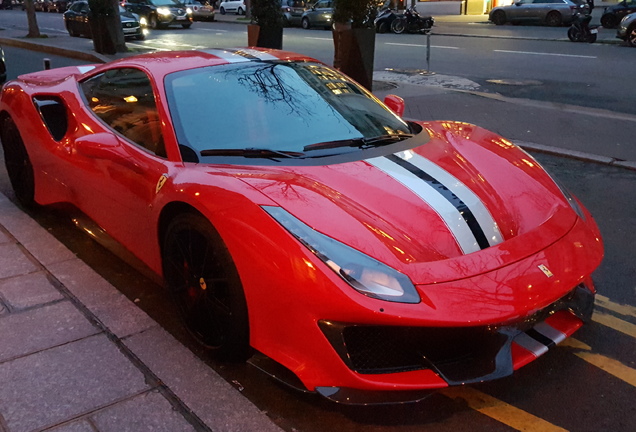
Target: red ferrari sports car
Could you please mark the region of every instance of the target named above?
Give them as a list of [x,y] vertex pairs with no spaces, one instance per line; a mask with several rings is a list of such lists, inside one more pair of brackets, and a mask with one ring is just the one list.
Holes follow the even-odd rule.
[[3,87],[0,99],[0,131],[8,173],[17,198],[23,205],[71,203],[165,282],[192,334],[226,360],[245,360],[256,351],[310,390],[339,401],[364,394],[384,396],[482,381],[509,375],[576,331],[591,315],[595,289],[590,275],[602,261],[603,249],[599,231],[589,212],[525,152],[502,137],[473,125],[453,121],[413,122],[400,118],[403,103],[393,95],[384,103],[338,71],[312,59],[289,52],[250,49],[165,52],[127,58],[102,65],[54,69],[23,75]]

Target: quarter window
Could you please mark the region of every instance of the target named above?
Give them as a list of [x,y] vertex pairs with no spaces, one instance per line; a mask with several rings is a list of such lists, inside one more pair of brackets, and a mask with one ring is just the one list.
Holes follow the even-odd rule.
[[143,71],[132,68],[122,68],[111,70],[91,78],[80,84],[89,107],[96,115],[113,129],[133,142],[159,156],[165,157],[165,149],[161,132],[161,127],[150,79]]

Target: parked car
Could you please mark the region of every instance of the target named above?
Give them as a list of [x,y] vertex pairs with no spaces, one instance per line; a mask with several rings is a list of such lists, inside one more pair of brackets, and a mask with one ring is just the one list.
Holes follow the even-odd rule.
[[68,8],[70,1],[68,0],[52,0],[48,2],[47,11],[50,12],[54,12],[61,13],[65,12]]
[[219,12],[223,15],[229,12],[233,12],[239,15],[244,15],[247,9],[244,0],[232,0],[228,1],[224,1],[220,3],[219,8]]
[[301,26],[305,29],[309,29],[313,27],[322,27],[330,30],[333,24],[332,18],[333,12],[333,0],[319,0],[302,14],[301,19]]
[[192,12],[178,0],[125,0],[124,8],[138,15],[146,21],[148,26],[152,29],[165,28],[171,25],[179,25],[185,28],[190,28],[193,21]]
[[35,11],[46,12],[48,11],[50,0],[33,0],[34,8]]
[[617,4],[606,7],[601,17],[601,25],[606,28],[616,28],[624,16],[636,12],[636,0],[624,0]]
[[550,26],[558,26],[571,23],[577,13],[589,14],[589,6],[585,0],[520,0],[511,5],[495,7],[489,12],[489,20],[497,25],[502,25],[509,22],[515,24],[527,22],[532,22],[541,23]]
[[627,15],[621,20],[617,33],[617,37],[625,41],[632,47],[636,47],[636,12],[631,14]]
[[308,3],[304,0],[281,0],[281,8],[283,15],[284,26],[293,26],[300,25],[303,13],[309,8]]
[[[72,3],[68,10],[63,15],[65,26],[70,36],[77,37],[84,35],[92,39],[92,32],[90,24],[90,9],[87,0],[80,0]],[[129,38],[134,38],[138,40],[144,40],[146,38],[139,20],[139,16],[128,11],[119,5],[119,13],[124,37]]]
[[[170,293],[192,335],[224,359],[244,360],[257,350],[259,365],[268,360],[282,380],[291,375],[297,386],[342,402],[368,391],[397,399],[401,390],[422,391],[504,378],[548,351],[591,319],[595,290],[591,275],[604,256],[601,235],[592,215],[527,153],[498,134],[464,122],[442,121],[415,122],[403,119],[404,101],[392,94],[383,102],[339,71],[301,54],[245,48],[155,52],[96,65],[67,67],[24,74],[5,84],[0,95],[0,134],[8,176],[18,202],[25,206],[70,204],[91,219],[95,238],[108,235],[123,245]],[[212,127],[200,114],[214,112],[216,125],[237,125],[237,119],[250,119],[238,127]],[[569,361],[558,354],[552,361]],[[551,367],[548,361],[534,367]]]
[[214,7],[210,5],[209,1],[203,0],[181,0],[184,6],[188,7],[192,12],[192,16],[195,21],[214,21],[215,15]]

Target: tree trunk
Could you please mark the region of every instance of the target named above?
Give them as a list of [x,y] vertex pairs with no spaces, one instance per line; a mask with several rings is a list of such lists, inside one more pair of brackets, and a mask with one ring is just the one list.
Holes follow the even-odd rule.
[[373,69],[374,65],[375,37],[375,28],[358,28],[352,29],[349,25],[336,23],[333,33],[335,54],[334,55],[334,67],[349,76],[370,91],[372,90]]
[[117,0],[89,0],[90,13],[89,18],[89,22],[95,51],[102,54],[112,55],[118,52],[125,52],[127,51],[119,14],[119,6]]
[[33,2],[33,0],[24,0],[24,2],[26,13],[28,25],[28,34],[25,36],[28,38],[37,38],[41,37],[41,36],[37,22],[37,20]]

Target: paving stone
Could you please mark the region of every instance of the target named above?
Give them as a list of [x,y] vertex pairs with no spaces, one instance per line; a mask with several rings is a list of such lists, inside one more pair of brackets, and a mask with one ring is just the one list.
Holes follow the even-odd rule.
[[158,325],[150,317],[82,261],[78,259],[53,264],[47,267],[49,271],[69,289],[79,300],[83,304],[89,308],[94,315],[116,335],[122,338]]
[[25,355],[92,335],[99,331],[70,302],[66,301],[18,313],[4,314],[0,320],[0,361]]
[[36,265],[26,257],[20,248],[16,244],[8,243],[0,244],[0,279],[30,273],[36,271],[37,269]]
[[4,201],[0,201],[0,223],[16,238],[19,243],[23,244],[38,261],[45,265],[68,260],[75,258],[75,255],[63,245],[51,234],[12,203],[8,200]]
[[43,273],[39,272],[12,278],[0,281],[0,292],[10,307],[15,310],[19,310],[34,306],[51,302],[57,300],[63,299],[62,295],[49,281]]
[[0,364],[0,413],[4,418],[9,432],[24,432],[43,429],[51,427],[140,393],[149,389],[142,374],[104,334],[94,336]]
[[97,432],[91,425],[88,421],[82,420],[56,427],[48,430],[48,432]]
[[101,432],[195,432],[194,427],[186,421],[182,414],[176,411],[168,401],[155,390],[138,396],[128,401],[119,403],[108,409],[99,412],[91,416],[94,423]]
[[216,432],[265,432],[282,431],[268,417],[234,388],[164,330],[160,328],[155,328],[128,338],[124,342],[176,395],[183,402],[203,421]]

